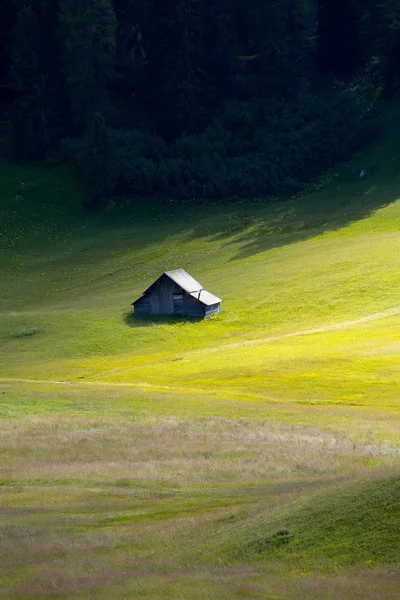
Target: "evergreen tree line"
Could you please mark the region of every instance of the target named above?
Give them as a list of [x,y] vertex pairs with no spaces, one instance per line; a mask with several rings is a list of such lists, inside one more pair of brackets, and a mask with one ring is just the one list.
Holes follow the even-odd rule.
[[243,195],[282,195],[299,189],[305,182],[338,161],[347,159],[371,132],[368,116],[372,100],[380,93],[393,98],[400,90],[400,3],[394,0],[199,0],[2,0],[0,11],[0,68],[1,110],[0,133],[9,132],[9,150],[16,160],[30,161],[63,154],[81,170],[88,184],[88,205],[101,208],[112,193],[143,194],[161,193],[184,198]]

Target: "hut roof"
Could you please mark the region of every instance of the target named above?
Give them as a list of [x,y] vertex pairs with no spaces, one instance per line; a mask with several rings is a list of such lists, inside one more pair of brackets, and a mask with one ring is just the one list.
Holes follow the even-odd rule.
[[215,304],[219,304],[222,300],[216,296],[209,292],[204,289],[203,289],[198,292],[191,292],[190,295],[198,300],[203,304],[207,306],[211,306]]
[[209,306],[222,302],[222,300],[216,296],[205,290],[203,286],[188,273],[183,268],[171,271],[166,271],[164,274],[171,279],[184,290],[203,304]]
[[203,289],[203,286],[197,281],[188,273],[183,269],[175,269],[177,270],[167,271],[164,274],[174,281],[176,283],[183,289],[189,293],[197,292]]

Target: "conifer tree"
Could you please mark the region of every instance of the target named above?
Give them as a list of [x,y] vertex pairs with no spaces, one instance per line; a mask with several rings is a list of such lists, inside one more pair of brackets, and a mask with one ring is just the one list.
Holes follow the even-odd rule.
[[9,83],[11,56],[11,34],[16,18],[14,7],[12,0],[3,0],[0,4],[0,104],[4,104],[8,100],[10,100],[10,88]]
[[312,9],[310,0],[277,0],[273,4],[262,0],[252,0],[247,7],[240,2],[235,2],[233,7],[234,13],[234,21],[237,27],[240,44],[237,51],[240,55],[239,62],[242,74],[242,87],[246,95],[250,97],[259,96],[279,96],[289,93],[293,95],[297,93],[299,84],[305,76],[306,61],[312,50],[311,40],[313,35],[312,24]]
[[151,19],[148,24],[147,35],[147,66],[146,73],[149,86],[148,93],[152,103],[153,117],[157,124],[158,131],[167,138],[174,138],[184,133],[189,134],[198,131],[203,121],[202,108],[202,96],[205,90],[202,67],[202,52],[207,51],[202,44],[203,36],[201,17],[202,5],[201,0],[153,0],[151,6]]
[[212,116],[213,111],[229,98],[236,95],[236,82],[232,51],[233,45],[230,33],[229,11],[224,6],[222,0],[203,0],[202,13],[202,19],[203,43],[204,47],[202,63],[202,70],[206,75],[208,87],[203,95],[206,113],[206,118]]
[[46,119],[43,108],[44,92],[38,57],[38,50],[40,43],[40,28],[38,18],[29,6],[24,8],[19,12],[13,32],[13,39],[11,77],[11,86],[15,96],[13,104],[12,117],[13,149],[16,159],[27,160],[41,157],[43,153],[42,135]]
[[148,2],[145,0],[115,0],[115,9],[117,25],[117,53],[119,61],[128,61],[133,58],[144,58],[143,33],[143,24],[149,16],[148,12]]
[[114,186],[113,168],[109,136],[105,120],[101,114],[95,113],[88,124],[86,136],[85,171],[85,175],[87,186],[87,200],[85,204],[88,208],[95,209],[103,208],[107,203],[110,194]]
[[114,117],[118,124],[125,121],[132,127],[139,127],[147,106],[147,99],[143,93],[144,87],[143,80],[144,66],[146,62],[145,42],[143,35],[144,25],[148,16],[148,0],[115,0],[115,5],[117,25],[116,48],[116,76],[112,88],[112,100],[115,106]]
[[323,73],[333,73],[341,75],[351,74],[359,67],[361,59],[361,48],[359,36],[361,16],[355,0],[318,0],[318,12],[317,55],[320,68]]
[[12,41],[11,89],[15,98],[12,105],[13,145],[15,154],[19,159],[40,158],[55,151],[61,139],[67,132],[67,102],[61,60],[61,43],[58,27],[57,8],[59,0],[47,0],[43,2],[31,0],[30,4],[26,3],[18,14],[12,33]]
[[378,14],[377,49],[379,55],[381,59],[381,74],[386,96],[391,97],[399,92],[400,88],[400,6],[397,0],[380,0],[378,7]]
[[110,0],[61,0],[61,7],[60,20],[65,52],[65,67],[73,124],[78,131],[82,130],[95,112],[107,109],[109,86],[114,76],[116,41],[116,21],[115,12]]

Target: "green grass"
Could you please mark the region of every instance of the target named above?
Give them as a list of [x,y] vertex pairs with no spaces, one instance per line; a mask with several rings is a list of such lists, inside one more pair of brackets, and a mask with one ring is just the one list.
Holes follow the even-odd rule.
[[[400,180],[398,176],[397,114],[392,112],[382,119],[383,137],[350,164],[329,175],[316,192],[283,202],[245,200],[227,204],[136,201],[128,210],[115,203],[104,213],[87,213],[81,209],[82,189],[73,172],[63,167],[43,168],[0,163],[0,429],[2,522],[0,544],[5,559],[0,581],[0,596],[7,598],[171,598],[175,599],[398,598],[399,574],[397,558],[399,511],[398,505],[400,350]],[[132,317],[130,304],[163,270],[183,267],[224,300],[222,315],[199,322],[165,319],[145,321]],[[372,172],[366,180],[356,178],[361,166]]]
[[365,561],[369,565],[377,565],[397,562],[400,543],[399,513],[400,509],[400,479],[397,477],[355,485],[347,485],[337,490],[313,499],[312,503],[308,502],[298,510],[292,511],[277,521],[273,530],[268,522],[269,534],[251,541],[246,548],[247,552],[253,553],[264,559],[279,557],[304,569],[342,568]]

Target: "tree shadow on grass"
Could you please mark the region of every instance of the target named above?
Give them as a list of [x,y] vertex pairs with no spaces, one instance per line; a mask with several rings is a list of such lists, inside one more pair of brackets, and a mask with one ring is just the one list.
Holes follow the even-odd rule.
[[[230,248],[228,261],[240,260],[275,249],[310,240],[314,238],[341,230],[367,218],[396,201],[400,196],[400,181],[390,173],[383,173],[359,181],[353,173],[346,173],[314,193],[299,197],[273,201],[269,200],[245,201],[224,204],[200,206],[187,205],[181,212],[172,210],[162,227],[152,227],[146,230],[146,242],[153,244],[167,236],[183,234],[180,244],[186,240],[189,244],[193,240],[207,238],[210,243],[210,253]],[[129,314],[124,316],[124,323],[133,329],[161,325],[172,325],[196,321],[187,317],[173,316],[155,316],[144,318]],[[162,259],[156,264],[150,262],[146,277],[147,284],[165,268],[186,267],[185,260],[180,258],[179,262],[173,259],[166,264]],[[137,243],[140,248],[146,244],[142,238]]]
[[[90,247],[101,257],[104,251],[104,239],[96,234],[102,226],[107,227],[109,237],[113,239],[113,248],[125,250],[128,239],[131,252],[150,245],[154,246],[174,236],[181,236],[179,243],[206,238],[220,248],[232,247],[234,254],[230,260],[235,261],[257,254],[310,239],[325,233],[337,231],[369,216],[400,198],[400,182],[392,169],[374,174],[362,180],[358,180],[357,173],[346,168],[340,175],[313,193],[307,193],[302,197],[282,199],[231,199],[190,202],[141,202],[123,210],[99,215],[99,221],[91,224],[96,233],[90,241]],[[166,266],[162,256],[156,266],[153,262],[146,275],[146,279],[154,277]],[[182,263],[169,260],[167,268],[186,267]],[[160,317],[153,317],[145,326],[159,322]],[[165,323],[171,323],[171,317],[167,317]]]
[[319,192],[303,198],[290,199],[277,203],[270,204],[264,208],[264,213],[253,219],[251,225],[238,232],[218,233],[213,239],[217,241],[227,240],[223,247],[235,246],[237,251],[230,261],[243,259],[273,249],[308,240],[327,233],[337,231],[366,218],[396,201],[400,196],[400,185],[391,186],[390,191],[384,183],[375,184],[371,181],[353,187],[346,185],[346,193],[341,196],[340,189],[329,189],[326,194]]
[[[390,112],[380,120],[380,135],[349,162],[337,165],[336,169],[322,177],[315,184],[314,190],[296,198],[280,199],[260,199],[256,202],[243,201],[226,204],[217,218],[194,220],[195,225],[191,233],[192,238],[208,236],[211,241],[222,243],[222,247],[232,247],[234,254],[230,260],[235,261],[276,248],[290,245],[343,229],[363,220],[400,199],[400,186],[398,160],[398,138],[396,134],[398,121],[398,111]],[[369,175],[361,180],[359,174],[362,168],[366,168]],[[211,231],[207,231],[208,224]]]
[[199,323],[205,319],[201,317],[196,317],[173,315],[163,315],[141,316],[135,315],[134,312],[129,312],[123,314],[123,320],[126,325],[131,328],[135,328],[150,327],[160,325],[171,325],[191,323]]

